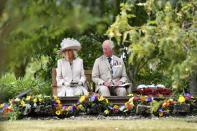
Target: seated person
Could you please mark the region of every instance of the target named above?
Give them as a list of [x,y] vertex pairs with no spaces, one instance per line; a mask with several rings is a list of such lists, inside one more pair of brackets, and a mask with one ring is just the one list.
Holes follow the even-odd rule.
[[[123,60],[119,58],[114,55],[113,56],[114,46],[113,41],[107,40],[105,41],[104,41],[102,46],[103,50],[103,55],[96,59],[93,68],[92,75],[92,79],[96,84],[96,90],[94,90],[100,94],[100,95],[105,96],[115,95],[120,96],[126,96],[126,88],[124,87],[118,87],[118,86],[123,84],[125,83],[127,79],[127,75],[125,70],[125,66]],[[116,87],[114,87],[115,85]]]
[[87,89],[83,86],[86,80],[86,78],[84,74],[83,61],[83,60],[77,57],[77,53],[81,48],[81,47],[80,43],[76,40],[68,38],[66,39],[64,39],[61,43],[61,47],[59,51],[59,54],[64,56],[64,58],[58,60],[57,67],[57,77],[56,77],[58,89],[57,87],[57,96],[72,96],[88,94],[88,93]]

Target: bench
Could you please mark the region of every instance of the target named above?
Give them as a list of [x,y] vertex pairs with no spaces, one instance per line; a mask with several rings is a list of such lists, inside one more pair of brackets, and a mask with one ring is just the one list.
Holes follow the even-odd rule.
[[[111,102],[114,104],[122,104],[128,101],[130,97],[126,96],[107,96],[109,97],[104,97],[106,98]],[[72,104],[76,104],[79,98],[78,96],[67,96],[63,97],[59,97],[63,104],[71,105]],[[94,91],[95,87],[95,85],[92,81],[92,70],[85,70],[85,74],[87,79],[87,81],[89,84],[88,91]],[[56,73],[56,68],[53,68],[52,71],[52,84],[53,96],[57,96],[57,88]],[[90,84],[92,83],[92,90]]]

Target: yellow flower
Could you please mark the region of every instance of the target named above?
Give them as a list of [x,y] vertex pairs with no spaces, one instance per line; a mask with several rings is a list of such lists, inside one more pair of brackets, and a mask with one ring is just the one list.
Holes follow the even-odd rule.
[[80,103],[84,101],[85,100],[85,96],[81,96],[79,101]]
[[128,96],[133,96],[133,94],[129,94]]
[[39,102],[42,102],[42,99],[40,97]]
[[22,99],[21,104],[23,107],[25,103]]
[[132,103],[130,103],[131,107],[133,107],[135,105]]
[[133,102],[134,97],[133,97],[129,99],[129,102]]
[[99,102],[100,101],[103,101],[105,99],[103,98],[105,97],[102,96],[98,97]]
[[126,102],[125,105],[126,107],[128,104],[128,102]]
[[174,99],[169,99],[170,102],[174,101],[172,100]]
[[61,111],[57,110],[59,111],[56,111],[56,114],[59,115],[61,114]]
[[83,104],[82,106],[81,104],[77,106],[77,108],[78,110],[83,108]]
[[2,104],[1,103],[0,108],[2,108],[6,105],[4,104]]
[[185,101],[185,97],[181,96],[180,96],[178,100],[180,103],[186,102]]
[[194,99],[194,96],[191,96],[192,99]]
[[107,104],[108,104],[108,99],[105,99]]
[[56,103],[60,104],[62,102],[60,100],[56,100]]
[[42,97],[42,94],[39,94],[38,97]]
[[109,110],[105,110],[104,113],[104,114],[108,115],[106,114],[109,114]]
[[116,105],[114,105],[113,108],[116,109],[119,107]]
[[27,96],[26,99],[26,101],[30,101],[31,97],[32,96]]
[[163,116],[163,112],[159,112],[159,116],[162,117]]
[[37,98],[34,98],[33,102],[36,103],[37,102]]
[[166,113],[169,113],[171,111],[168,109],[167,108]]
[[11,109],[11,106],[8,106],[8,109]]
[[16,97],[15,102],[19,102],[20,100],[21,99],[17,98]]

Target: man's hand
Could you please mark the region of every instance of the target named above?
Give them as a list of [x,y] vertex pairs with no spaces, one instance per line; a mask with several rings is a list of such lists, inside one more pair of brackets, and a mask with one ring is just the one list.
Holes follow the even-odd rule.
[[124,83],[121,81],[117,81],[119,82],[114,82],[114,85],[117,86],[122,85]]
[[104,86],[111,87],[112,84],[109,82],[104,82]]

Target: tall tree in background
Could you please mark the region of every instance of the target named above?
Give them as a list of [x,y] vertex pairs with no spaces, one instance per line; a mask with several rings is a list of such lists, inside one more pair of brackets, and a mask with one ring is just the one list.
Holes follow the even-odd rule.
[[[59,48],[59,44],[63,38],[68,37],[73,37],[79,40],[81,40],[83,48],[80,54],[85,60],[85,69],[90,69],[93,62],[85,59],[92,60],[98,56],[100,52],[99,49],[100,44],[107,36],[103,35],[108,26],[114,21],[115,17],[119,12],[119,6],[121,1],[113,0],[107,1],[93,0],[69,0],[65,1],[59,0],[36,0],[32,1],[20,0],[6,0],[5,3],[5,7],[3,10],[0,21],[1,39],[0,38],[1,45],[3,45],[8,53],[4,62],[6,65],[4,70],[14,71],[17,78],[18,77],[23,77],[25,73],[26,66],[31,60],[31,58],[35,58],[40,59],[41,56],[48,56],[49,58],[48,66],[46,77],[51,72],[51,68],[56,65],[57,55],[57,51]],[[87,52],[87,46],[92,52]],[[98,50],[91,50],[96,49]]]
[[[184,92],[183,86],[186,79],[193,73],[197,70],[197,44],[196,40],[197,36],[196,28],[197,24],[196,20],[197,20],[196,8],[197,3],[195,0],[181,1],[170,1],[170,2],[158,0],[157,1],[153,0],[149,1],[129,1],[122,5],[121,12],[116,18],[116,20],[111,26],[107,32],[108,36],[117,40],[117,43],[123,47],[122,51],[128,52],[128,55],[126,55],[126,61],[128,61],[128,73],[129,77],[132,82],[134,87],[136,86],[137,79],[141,74],[145,75],[146,73],[153,74],[156,72],[161,73],[165,76],[169,76],[172,80],[172,86],[175,89],[179,89]],[[132,25],[132,21],[138,17],[134,11],[136,6],[142,7],[146,10],[145,16],[149,16],[145,24],[138,26]]]

